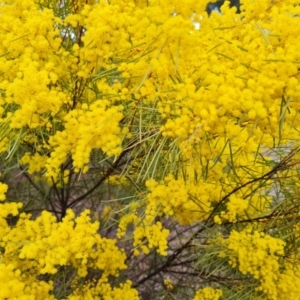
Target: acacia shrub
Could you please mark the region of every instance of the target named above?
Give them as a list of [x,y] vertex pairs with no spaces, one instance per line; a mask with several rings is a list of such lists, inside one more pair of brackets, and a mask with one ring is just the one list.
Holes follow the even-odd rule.
[[[226,1],[222,8],[222,15],[205,13],[206,3],[192,0],[186,1],[68,1],[8,0],[0,5],[0,143],[2,178],[0,189],[1,210],[0,242],[1,252],[0,279],[7,283],[0,292],[1,299],[147,299],[152,298],[209,299],[299,299],[299,180],[298,172],[299,150],[298,142],[299,82],[299,7],[296,1],[242,1],[240,16]],[[200,28],[196,29],[193,22],[200,22]]]

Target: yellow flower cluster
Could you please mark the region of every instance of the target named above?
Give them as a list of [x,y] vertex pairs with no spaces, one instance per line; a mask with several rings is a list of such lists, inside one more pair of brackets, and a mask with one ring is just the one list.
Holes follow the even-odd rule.
[[266,196],[262,197],[261,195],[257,194],[252,195],[252,197],[245,198],[238,196],[241,193],[237,193],[230,196],[228,201],[226,203],[226,210],[222,211],[219,215],[215,215],[214,218],[215,223],[220,224],[224,221],[235,222],[245,219],[253,218],[268,212],[270,208],[272,202],[272,198]]
[[287,261],[283,262],[280,261],[280,257],[285,254],[284,250],[285,242],[280,239],[271,236],[258,231],[253,231],[250,228],[240,232],[231,231],[229,238],[225,243],[228,250],[230,259],[229,263],[234,268],[238,268],[242,274],[249,274],[259,282],[258,287],[256,289],[257,292],[263,292],[266,298],[264,299],[276,300],[291,299],[299,299],[299,285],[296,284],[291,287],[290,282],[300,282],[299,265],[293,265]]
[[121,107],[113,107],[109,108],[109,101],[99,100],[92,103],[88,108],[88,104],[83,104],[81,108],[73,110],[64,117],[65,127],[65,131],[57,131],[55,135],[50,138],[49,143],[53,150],[50,157],[47,161],[46,166],[47,172],[47,176],[56,178],[61,164],[65,162],[68,155],[72,155],[74,170],[78,172],[82,168],[84,172],[88,172],[88,164],[92,149],[101,149],[109,155],[119,155],[122,149],[120,148],[121,140],[119,136],[120,132],[119,122],[122,118]]
[[[46,298],[50,300],[55,298],[49,294],[53,288],[53,283],[51,282],[38,281],[33,278],[27,277],[27,283],[24,279],[24,275],[19,268],[18,268],[13,260],[7,259],[6,250],[2,239],[6,236],[11,229],[7,223],[6,217],[10,215],[15,216],[19,214],[18,210],[22,207],[21,203],[2,203],[0,205],[0,242],[1,248],[5,250],[5,252],[0,252],[0,282],[4,283],[0,290],[0,299],[33,299],[31,298],[40,299]],[[7,190],[8,186],[0,182],[0,201],[5,201],[5,194]],[[15,243],[19,243],[22,241],[15,241]]]
[[204,287],[206,288],[199,289],[196,293],[195,297],[192,299],[197,300],[219,300],[222,295],[222,290],[216,289],[214,289],[210,287]]
[[168,279],[165,279],[164,282],[164,284],[168,290],[172,290],[174,287],[172,280]]
[[290,262],[288,261],[284,262],[283,266],[282,271],[278,276],[277,287],[277,299],[283,300],[287,299],[288,300],[295,300],[300,299],[300,269],[299,264],[295,262],[294,258],[292,258]]
[[[81,289],[74,289],[74,293],[67,299],[79,299],[74,296],[93,297],[100,295],[106,296],[110,299],[119,299],[122,294],[130,296],[130,299],[138,299],[137,291],[132,289],[129,281],[115,288],[111,287],[108,281],[109,276],[118,277],[120,271],[126,269],[125,260],[125,253],[116,246],[116,241],[100,237],[98,233],[99,222],[92,223],[88,215],[90,211],[85,211],[77,218],[70,209],[59,224],[55,217],[49,213],[44,211],[36,220],[30,220],[30,216],[23,213],[19,215],[19,219],[15,227],[10,227],[7,223],[5,218],[9,215],[18,215],[18,209],[22,206],[18,203],[5,203],[1,205],[0,226],[0,247],[5,250],[1,255],[0,274],[1,282],[9,282],[1,288],[0,299],[54,299],[51,293],[55,287],[52,281],[47,282],[41,279],[43,274],[56,274],[62,266],[67,267],[72,267],[76,272],[70,283],[70,287],[80,279],[85,277],[90,269],[102,271],[101,280],[97,282],[97,285],[92,287],[93,283],[89,283]],[[0,184],[1,199],[5,198],[6,185]]]
[[55,299],[51,292],[53,288],[53,282],[38,281],[33,279],[24,280],[24,277],[20,270],[19,271],[13,263],[9,264],[0,263],[0,279],[2,283],[2,287],[0,291],[0,299],[20,299],[24,300],[35,299],[48,299],[50,300]]
[[209,214],[212,208],[211,203],[217,200],[220,195],[218,190],[212,185],[202,181],[195,185],[194,183],[190,184],[186,184],[182,177],[176,180],[172,175],[167,175],[163,182],[159,183],[152,179],[147,181],[146,184],[150,192],[147,196],[146,218],[153,220],[156,216],[163,216],[172,217],[179,221],[181,225],[191,224],[196,221],[204,220]]
[[133,246],[136,248],[134,252],[135,255],[139,255],[140,251],[138,249],[140,246],[142,253],[148,254],[152,248],[156,248],[156,251],[163,256],[167,256],[167,246],[168,248],[167,239],[170,231],[164,228],[163,227],[161,222],[157,222],[154,224],[149,223],[145,221],[136,227],[133,234],[134,236],[134,241]]
[[[60,166],[66,161],[67,157],[71,155],[76,172],[82,169],[85,174],[88,170],[88,163],[90,159],[90,154],[93,149],[101,149],[109,155],[118,155],[122,150],[120,146],[122,140],[120,136],[121,129],[118,124],[122,118],[121,107],[116,107],[108,108],[108,101],[96,101],[88,107],[86,104],[80,109],[73,110],[64,117],[64,122],[65,130],[56,132],[56,134],[50,137],[48,148],[51,147],[52,151],[50,157],[36,153],[33,156],[27,153],[21,158],[20,163],[29,165],[28,172],[31,173],[40,171],[46,169],[46,178],[52,178],[57,179],[60,170]],[[74,127],[79,129],[74,131]]]
[[128,213],[121,217],[118,225],[117,236],[119,238],[123,237],[126,233],[128,225],[133,223],[134,227],[133,236],[133,241],[134,253],[136,256],[140,254],[141,251],[147,255],[153,248],[160,254],[164,256],[167,255],[167,248],[168,246],[167,239],[170,231],[164,228],[163,227],[161,222],[155,222],[154,224],[154,219],[149,219],[149,218],[142,220],[138,217],[136,212],[132,213]]
[[117,235],[118,238],[122,238],[126,234],[127,228],[129,224],[134,224],[133,237],[133,241],[134,253],[136,256],[140,254],[140,252],[147,254],[154,248],[160,255],[166,256],[168,244],[167,239],[169,234],[169,230],[163,227],[162,223],[159,221],[155,221],[155,216],[149,216],[146,211],[146,216],[142,218],[138,216],[138,210],[141,205],[131,205],[130,210],[132,211],[120,217],[118,226]]
[[116,186],[120,185],[124,186],[129,185],[128,179],[124,176],[114,175],[110,176],[109,177],[107,180],[108,184],[112,185],[116,185]]
[[11,128],[21,129],[27,126],[30,128],[35,128],[46,125],[50,126],[47,114],[55,115],[60,109],[62,105],[66,100],[66,96],[60,89],[55,87],[59,74],[55,65],[57,58],[54,57],[54,53],[59,50],[61,42],[59,35],[59,30],[52,25],[56,24],[60,24],[61,20],[55,16],[52,10],[46,9],[41,11],[36,3],[31,0],[24,1],[11,1],[11,5],[1,5],[0,12],[1,16],[0,39],[1,37],[0,50],[1,55],[0,60],[1,74],[0,89],[5,91],[5,98],[0,101],[7,104],[14,110],[8,109],[7,114],[1,121],[5,122],[9,121]]
[[[227,206],[227,211],[226,213],[224,212],[221,213],[221,217],[222,219],[226,219],[231,222],[236,222],[236,217],[239,216],[239,217],[245,215],[245,212],[249,205],[247,200],[240,198],[235,195],[231,195],[229,200],[226,206]],[[215,221],[217,224],[216,219],[220,218],[217,216],[216,216],[215,217]]]
[[31,155],[30,152],[26,152],[22,157],[19,162],[23,165],[28,165],[28,173],[31,174],[42,171],[45,167],[47,159],[47,157],[45,156],[43,156],[38,153]]

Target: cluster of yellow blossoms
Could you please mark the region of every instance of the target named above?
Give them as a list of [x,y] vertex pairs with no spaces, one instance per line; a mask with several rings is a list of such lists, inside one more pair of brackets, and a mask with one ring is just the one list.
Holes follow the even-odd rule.
[[165,229],[159,221],[155,222],[155,217],[152,218],[148,216],[143,220],[137,216],[136,212],[132,212],[134,213],[126,214],[121,217],[119,222],[117,235],[119,239],[126,234],[127,228],[129,224],[134,224],[135,228],[133,235],[133,239],[134,255],[140,255],[140,249],[143,253],[148,254],[154,247],[158,253],[162,255],[167,255],[167,239],[169,234],[169,230]]
[[265,299],[273,300],[286,299],[299,299],[300,268],[298,264],[294,265],[291,264],[285,254],[284,248],[285,244],[282,240],[249,228],[239,232],[233,230],[225,243],[228,250],[230,259],[229,263],[233,268],[238,268],[241,273],[245,275],[249,274],[260,283],[256,289],[257,293],[261,292],[265,295]]
[[[98,232],[99,222],[92,223],[87,211],[82,212],[77,218],[72,211],[68,210],[67,214],[59,224],[51,213],[45,211],[35,220],[30,220],[30,215],[23,213],[19,215],[18,209],[22,207],[22,203],[1,203],[0,228],[0,249],[5,250],[1,253],[0,276],[1,282],[4,283],[0,291],[0,299],[55,299],[52,292],[57,284],[55,274],[63,271],[73,273],[70,282],[65,282],[65,288],[72,288],[73,292],[68,295],[66,299],[84,299],[81,297],[89,297],[93,299],[100,296],[107,297],[104,299],[121,299],[121,296],[130,299],[138,299],[138,294],[136,290],[131,288],[131,281],[121,283],[119,287],[112,287],[108,281],[110,276],[118,277],[120,272],[126,268],[125,262],[126,254],[116,246],[116,241],[101,237]],[[91,270],[101,272],[100,279],[96,282],[82,281]],[[15,226],[10,227],[6,219],[9,215],[18,216],[18,220]],[[1,201],[5,200],[5,193],[7,186],[1,183],[0,188]]]
[[214,289],[209,287],[205,287],[205,288],[198,290],[195,295],[194,300],[219,300],[222,295],[222,291],[218,289]]
[[214,188],[211,184],[202,181],[197,184],[186,184],[182,178],[176,180],[172,175],[168,175],[161,184],[153,180],[154,179],[147,181],[147,186],[150,192],[147,196],[147,203],[146,216],[149,218],[155,218],[156,215],[163,216],[174,217],[180,224],[185,225],[194,223],[196,221],[202,221],[208,216],[212,209],[212,202],[216,202],[219,198],[221,192],[218,188]]

